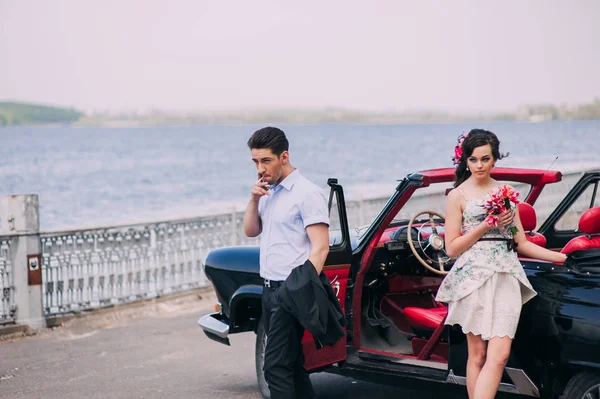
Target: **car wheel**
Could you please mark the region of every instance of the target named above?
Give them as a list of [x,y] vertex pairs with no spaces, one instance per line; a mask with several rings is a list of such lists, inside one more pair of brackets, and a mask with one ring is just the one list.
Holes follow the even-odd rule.
[[255,363],[257,379],[260,392],[263,398],[268,399],[270,398],[270,392],[264,374],[264,358],[267,340],[267,337],[264,326],[263,319],[261,318],[258,324],[255,349]]
[[560,397],[562,399],[600,399],[600,374],[588,372],[584,372],[574,375],[568,382],[563,393]]

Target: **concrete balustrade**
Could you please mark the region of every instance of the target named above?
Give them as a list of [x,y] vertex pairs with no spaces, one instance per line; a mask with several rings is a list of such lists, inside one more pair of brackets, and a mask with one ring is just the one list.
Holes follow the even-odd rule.
[[39,233],[39,210],[38,195],[15,195],[0,197],[0,269],[2,296],[2,306],[0,310],[0,322],[14,322],[36,328],[45,327],[45,317],[42,306],[41,256]]

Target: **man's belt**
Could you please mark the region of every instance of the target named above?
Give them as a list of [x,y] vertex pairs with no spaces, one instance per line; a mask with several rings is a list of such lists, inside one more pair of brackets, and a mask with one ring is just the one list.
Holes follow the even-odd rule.
[[275,288],[279,287],[283,282],[284,281],[277,281],[268,279],[264,279],[264,286],[270,288],[272,287]]

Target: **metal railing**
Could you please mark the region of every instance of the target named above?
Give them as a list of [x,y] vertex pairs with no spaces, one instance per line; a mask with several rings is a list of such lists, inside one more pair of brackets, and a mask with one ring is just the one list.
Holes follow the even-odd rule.
[[11,237],[0,237],[0,320],[0,324],[13,321],[17,310],[17,306],[15,302],[14,292],[15,290],[13,276],[13,272],[11,252]]
[[244,237],[241,228],[243,213],[235,213],[153,223],[62,232],[47,232],[40,235],[42,247],[43,304],[46,316],[101,307],[178,292],[208,285],[203,272],[203,261],[211,249],[232,245],[249,244],[256,241]]

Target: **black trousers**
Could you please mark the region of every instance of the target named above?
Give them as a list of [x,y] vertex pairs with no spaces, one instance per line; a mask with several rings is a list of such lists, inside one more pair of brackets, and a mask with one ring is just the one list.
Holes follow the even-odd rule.
[[308,373],[304,367],[304,358],[301,343],[304,329],[297,319],[281,307],[276,294],[279,284],[264,288],[262,298],[262,315],[264,319],[267,342],[265,353],[264,374],[269,387],[272,399],[289,398],[303,399],[308,398],[314,398],[315,394]]

